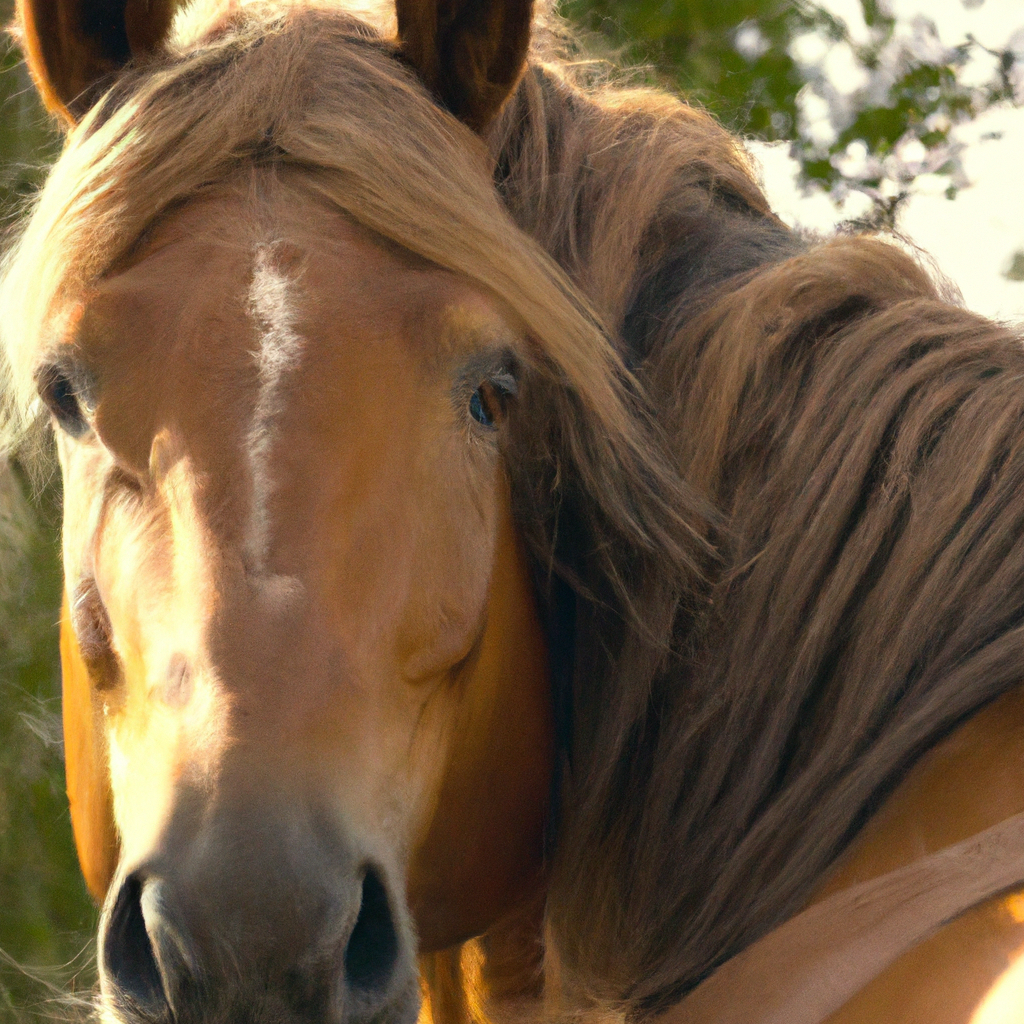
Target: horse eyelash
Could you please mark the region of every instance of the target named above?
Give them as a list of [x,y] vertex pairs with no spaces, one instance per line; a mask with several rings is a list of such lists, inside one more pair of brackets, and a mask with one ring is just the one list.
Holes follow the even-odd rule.
[[518,380],[512,371],[506,370],[491,376],[488,381],[501,395],[502,397],[513,398],[517,396],[519,388]]

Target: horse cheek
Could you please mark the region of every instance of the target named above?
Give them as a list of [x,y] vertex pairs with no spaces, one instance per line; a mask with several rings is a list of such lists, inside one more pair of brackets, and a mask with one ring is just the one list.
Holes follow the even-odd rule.
[[118,843],[114,824],[111,793],[106,763],[104,736],[94,708],[92,683],[70,622],[68,604],[65,596],[61,617],[60,647],[62,672],[62,700],[66,779],[74,836],[81,869],[89,891],[98,902],[102,902],[115,871],[118,854]]

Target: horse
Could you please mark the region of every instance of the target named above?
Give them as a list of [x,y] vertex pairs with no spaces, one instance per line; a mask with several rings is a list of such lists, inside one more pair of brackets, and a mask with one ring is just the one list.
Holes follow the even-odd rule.
[[1024,351],[1013,331],[968,312],[910,253],[879,237],[803,237],[773,216],[741,142],[707,115],[665,92],[586,80],[553,13],[526,0],[398,0],[396,9],[324,0],[201,0],[177,12],[169,0],[20,0],[16,28],[39,94],[67,131],[65,146],[3,268],[4,440],[10,450],[48,418],[64,483],[63,703],[68,794],[83,877],[103,907],[98,944],[101,1016],[118,1024],[274,1021],[283,1024],[603,1020],[977,1023],[1021,1001],[1024,718]]

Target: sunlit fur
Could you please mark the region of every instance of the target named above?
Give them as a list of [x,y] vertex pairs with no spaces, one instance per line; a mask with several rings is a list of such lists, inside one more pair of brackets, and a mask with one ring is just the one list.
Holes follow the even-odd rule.
[[[545,915],[549,959],[569,1003],[638,1011],[666,1006],[725,959],[792,914],[919,756],[997,695],[1019,684],[1024,662],[1024,390],[1024,353],[1010,332],[952,306],[911,258],[882,241],[847,239],[818,244],[794,237],[773,218],[736,141],[705,115],[659,92],[582,87],[543,47],[484,144],[434,106],[376,31],[326,8],[256,4],[187,13],[170,54],[128,71],[74,133],[7,268],[2,331],[11,374],[7,434],[12,440],[34,413],[30,374],[34,347],[73,320],[78,295],[124,257],[155,219],[244,163],[299,165],[319,195],[378,233],[482,286],[524,327],[532,343],[530,378],[505,451],[517,524],[531,552],[549,626],[562,770]],[[438,1019],[474,1014],[459,978],[474,956],[444,953],[425,965]]]

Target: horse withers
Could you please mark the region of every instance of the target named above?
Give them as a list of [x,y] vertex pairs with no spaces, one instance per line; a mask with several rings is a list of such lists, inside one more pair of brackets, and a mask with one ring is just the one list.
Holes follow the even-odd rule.
[[[104,908],[99,949],[103,1012],[111,1021],[412,1021],[423,993],[434,1021],[702,1011],[701,1021],[733,1019],[704,979],[731,978],[764,944],[847,892],[873,908],[899,868],[1024,809],[1010,778],[1022,759],[1017,694],[1024,662],[1024,523],[1014,499],[1024,478],[1023,352],[1011,334],[949,304],[908,256],[876,239],[808,243],[773,218],[737,142],[707,117],[656,91],[584,90],[549,52],[553,22],[542,13],[532,57],[530,2],[398,2],[396,15],[316,2],[128,4],[122,13],[84,0],[23,0],[22,42],[40,93],[68,128],[68,142],[5,269],[3,339],[10,372],[9,440],[44,408],[53,422],[65,493],[63,663],[68,788],[81,866]],[[789,1001],[768,999],[765,973],[751,975],[766,1020],[901,1020],[966,1021],[1024,938],[1008,901],[975,906],[998,883],[946,913],[967,915],[903,957],[934,925],[917,924],[872,968],[840,947]],[[960,766],[995,759],[966,782]]]

